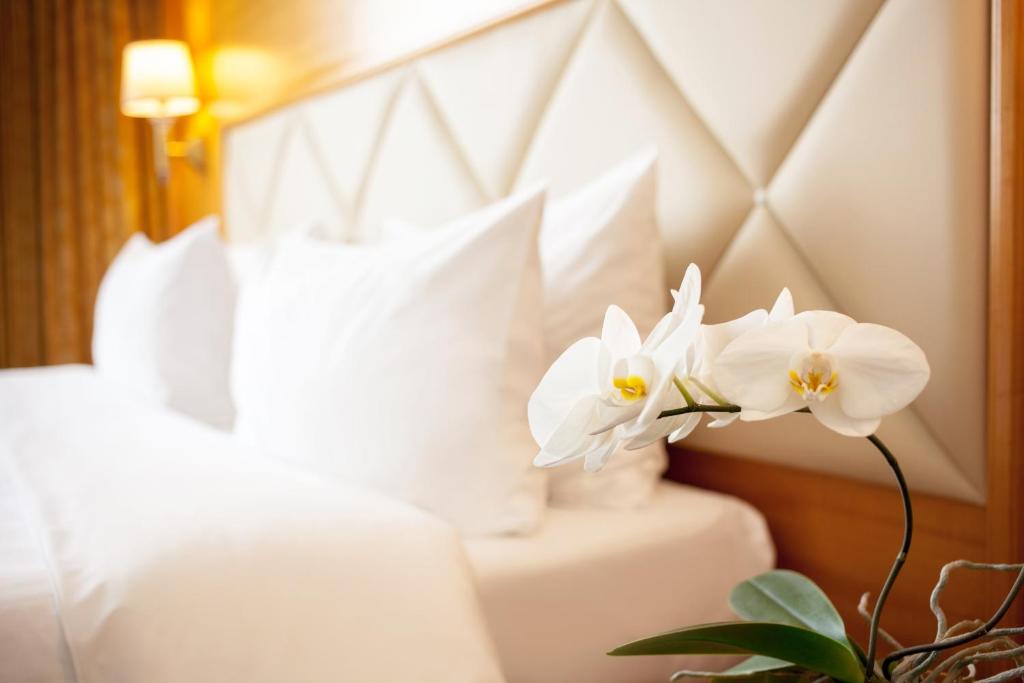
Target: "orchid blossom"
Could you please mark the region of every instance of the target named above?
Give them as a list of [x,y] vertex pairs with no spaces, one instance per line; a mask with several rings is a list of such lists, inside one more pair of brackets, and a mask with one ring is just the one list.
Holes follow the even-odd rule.
[[591,337],[576,342],[559,357],[545,375],[529,401],[528,414],[531,431],[541,450],[533,462],[545,468],[583,457],[587,471],[599,471],[620,443],[642,441],[659,418],[666,393],[671,389],[676,366],[696,342],[704,309],[699,303],[699,271],[695,294],[692,288],[693,277],[685,279],[674,310],[662,319],[646,341],[642,342],[635,325],[625,312],[613,305],[607,310],[600,339]]
[[858,323],[848,316],[829,311],[807,311],[785,320],[743,333],[727,345],[713,363],[712,374],[717,385],[727,399],[743,407],[742,420],[766,419],[806,408],[824,425],[841,434],[849,436],[869,436],[878,428],[881,418],[902,409],[917,397],[929,379],[930,369],[923,351],[903,334],[881,325]]
[[[712,325],[702,325],[701,338],[698,349],[698,362],[693,375],[690,379],[702,395],[719,404],[725,404],[729,402],[722,396],[712,371],[712,367],[723,350],[734,340],[744,333],[761,328],[771,323],[787,320],[794,316],[793,298],[788,288],[784,288],[778,296],[771,310],[758,309],[728,322]],[[743,413],[713,413],[714,420],[707,426],[713,428],[719,428],[729,425]]]
[[[726,426],[738,417],[745,421],[763,420],[793,412],[809,412],[830,429],[847,436],[865,436],[878,449],[895,475],[904,507],[904,540],[878,597],[870,622],[865,679],[872,678],[882,609],[911,547],[912,512],[908,489],[897,459],[874,433],[882,418],[905,407],[919,395],[929,380],[930,368],[922,350],[901,332],[879,325],[859,322],[833,311],[811,311],[795,314],[789,289],[783,289],[770,312],[760,309],[719,325],[701,325],[702,316],[700,271],[691,264],[674,296],[674,306],[643,342],[628,315],[614,305],[607,310],[600,339],[592,336],[576,342],[556,360],[530,398],[528,413],[531,431],[541,448],[533,463],[547,467],[583,458],[588,471],[598,471],[620,444],[635,449],[667,436],[673,442],[691,433],[705,412],[714,415],[710,427]],[[676,631],[619,648],[610,654],[651,654],[668,652],[665,639],[675,637]],[[918,647],[898,651],[885,662],[890,666],[895,656],[938,649]],[[1024,584],[1024,568],[1007,603]]]

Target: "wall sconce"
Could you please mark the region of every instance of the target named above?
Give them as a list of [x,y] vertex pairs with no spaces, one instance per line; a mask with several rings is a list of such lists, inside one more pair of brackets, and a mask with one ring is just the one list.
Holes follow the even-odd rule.
[[166,184],[169,175],[168,156],[186,157],[195,168],[202,170],[205,157],[202,141],[168,141],[168,133],[174,119],[195,113],[199,108],[199,100],[196,94],[194,72],[189,48],[184,42],[173,40],[142,40],[128,43],[124,48],[122,62],[121,111],[126,116],[148,119],[152,127],[155,172],[159,183]]

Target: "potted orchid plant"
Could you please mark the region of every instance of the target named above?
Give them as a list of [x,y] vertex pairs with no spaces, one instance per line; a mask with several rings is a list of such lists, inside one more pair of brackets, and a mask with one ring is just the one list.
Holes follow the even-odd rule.
[[[879,627],[886,600],[910,550],[913,527],[912,504],[898,460],[875,434],[882,418],[908,406],[926,386],[931,372],[924,352],[904,334],[879,324],[861,323],[835,311],[796,311],[789,290],[782,290],[770,311],[757,310],[723,324],[703,325],[700,270],[690,265],[674,297],[674,306],[644,341],[626,313],[613,305],[607,310],[601,336],[578,340],[554,362],[531,397],[528,409],[530,428],[541,449],[534,464],[549,467],[582,460],[585,470],[598,472],[618,448],[637,449],[667,436],[671,443],[689,436],[707,413],[712,428],[726,427],[735,420],[760,421],[795,412],[809,414],[825,427],[846,436],[867,438],[891,468],[901,495],[906,519],[902,545],[869,613],[866,593],[858,609],[871,622],[866,649],[849,637],[840,615],[821,589],[805,576],[786,570],[771,571],[739,584],[729,598],[739,621],[691,626],[630,642],[608,653],[617,656],[683,654],[748,654],[748,658],[724,672],[678,671],[671,678],[836,680],[845,683],[862,683],[876,677],[899,683],[973,679],[979,663],[1009,662],[1009,668],[978,683],[999,683],[1024,676],[1024,647],[1013,640],[1024,628],[996,627],[1024,584],[1024,565],[998,565],[957,561],[944,567],[930,603],[938,625],[933,643],[904,647]],[[959,567],[1014,572],[1017,580],[992,618],[949,625],[938,601],[951,572]],[[894,649],[878,662],[879,637]]]

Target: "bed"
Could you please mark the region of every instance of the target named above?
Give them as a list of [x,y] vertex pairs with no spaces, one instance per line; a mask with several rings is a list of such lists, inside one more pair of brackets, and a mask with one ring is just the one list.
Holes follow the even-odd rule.
[[102,381],[85,365],[5,372],[0,377],[0,446],[5,534],[1,537],[0,678],[5,681],[118,681],[449,680],[470,683],[503,680],[476,598],[473,579],[457,536],[450,527],[412,507],[362,490],[347,489],[240,450],[231,436],[171,412],[143,407]]
[[[478,582],[480,600],[508,680],[519,682],[562,681],[664,681],[666,674],[681,667],[682,658],[608,658],[603,652],[642,633],[669,630],[685,624],[714,622],[733,618],[724,598],[735,584],[774,565],[774,549],[762,517],[750,506],[737,499],[665,481],[658,487],[650,504],[635,510],[549,509],[542,528],[535,536],[469,539],[464,543]],[[713,657],[691,661],[690,665],[722,666]]]
[[238,450],[229,437],[185,417],[134,405],[102,382],[87,365],[0,373],[0,475],[0,672],[4,681],[228,680],[243,673],[246,680],[443,680],[447,681],[662,680],[675,663],[665,659],[613,661],[602,653],[623,640],[682,623],[727,618],[726,594],[734,582],[773,565],[773,549],[761,516],[746,503],[665,482],[650,506],[636,511],[550,510],[542,529],[534,536],[472,539],[460,544],[447,526],[402,504],[356,490],[347,491]]

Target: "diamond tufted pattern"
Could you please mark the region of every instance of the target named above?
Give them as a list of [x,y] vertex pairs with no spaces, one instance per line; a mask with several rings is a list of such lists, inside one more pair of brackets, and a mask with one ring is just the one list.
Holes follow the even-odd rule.
[[[660,150],[659,220],[669,251],[669,284],[675,284],[690,260],[702,266],[711,323],[770,304],[781,285],[791,286],[799,308],[829,307],[904,330],[926,348],[934,378],[918,403],[883,423],[880,434],[898,452],[915,489],[980,502],[984,488],[984,358],[987,192],[988,3],[947,0],[563,0],[374,77],[227,128],[225,135],[224,193],[226,219],[231,238],[244,241],[286,229],[307,218],[319,219],[337,239],[369,240],[384,217],[439,224],[530,182],[547,177],[556,196],[593,178],[640,147],[654,142]],[[699,430],[690,440],[697,447],[882,482],[887,475],[866,446],[793,416],[769,423],[736,425],[726,430]]]

